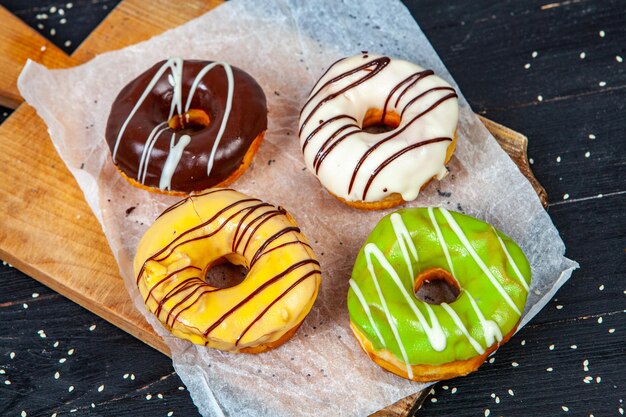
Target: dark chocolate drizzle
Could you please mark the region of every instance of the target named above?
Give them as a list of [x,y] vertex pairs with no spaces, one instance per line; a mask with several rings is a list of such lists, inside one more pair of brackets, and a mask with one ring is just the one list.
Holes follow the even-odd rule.
[[[336,97],[372,78],[383,69],[391,60],[387,57],[381,57],[344,72],[327,81],[318,87],[324,77],[336,63],[330,66],[311,91],[310,95],[301,112],[301,117],[309,104],[326,87],[360,71],[367,71],[365,75],[335,93],[330,94],[322,99],[313,109],[309,110],[300,127],[299,134],[301,136],[304,128],[319,108]],[[349,183],[348,194],[351,193],[357,176],[362,165],[372,153],[384,143],[399,136],[412,124],[426,114],[432,111],[444,102],[458,96],[452,87],[434,87],[423,92],[406,103],[403,107],[399,115],[402,120],[405,111],[420,99],[431,93],[439,91],[450,91],[450,93],[440,98],[427,109],[414,117],[400,128],[394,129],[385,137],[370,147],[357,162]],[[355,123],[348,123],[339,126],[333,131],[319,148],[313,160],[313,170],[318,174],[322,163],[335,147],[352,135],[362,132],[363,128]],[[380,122],[384,123],[391,100],[395,96],[395,108],[399,105],[401,99],[407,92],[425,78],[434,75],[433,70],[424,70],[412,74],[402,80],[389,91],[384,103]],[[371,184],[380,171],[391,162],[406,153],[421,146],[446,140],[452,140],[452,138],[432,138],[407,147],[388,158],[371,174],[363,193],[362,200],[366,199]],[[303,142],[302,151],[304,152],[310,141],[328,124],[344,118],[357,122],[353,116],[342,114],[328,119],[313,130]],[[344,131],[352,126],[356,129],[339,136]]]
[[[273,217],[287,214],[284,209],[253,198],[245,198],[234,202],[219,210],[206,221],[183,232],[145,261],[138,274],[137,281],[138,284],[149,261],[162,261],[172,254],[175,249],[192,242],[213,236],[238,216],[237,224],[232,235],[231,251],[245,257],[249,265],[243,265],[250,269],[267,253],[292,245],[302,245],[310,250],[310,245],[300,239],[300,229],[288,223],[267,239],[255,252],[252,256],[246,256],[249,245],[260,228]],[[212,287],[200,276],[192,276],[171,287],[159,301],[153,296],[153,291],[182,272],[193,269],[203,273],[200,268],[190,265],[169,273],[152,286],[148,291],[145,302],[152,298],[158,303],[153,314],[160,318],[165,303],[177,296],[184,294],[168,311],[164,323],[171,328],[182,313],[201,301],[203,295],[222,290]],[[297,279],[284,291],[267,305],[247,326],[236,340],[236,347],[244,335],[281,299],[306,279],[320,274],[319,262],[311,257],[294,263],[259,286],[236,305],[223,314],[205,330],[201,331],[206,337],[225,320],[242,306],[249,302],[268,287],[280,281],[293,272],[308,265],[314,266]],[[189,234],[199,230],[218,220],[221,216],[229,216],[213,230],[195,237],[185,238]],[[200,195],[188,197],[165,210],[161,215],[179,208],[187,201]],[[277,245],[271,244],[287,234],[294,234],[293,239]],[[200,194],[204,195],[233,190],[219,189]],[[239,249],[243,243],[243,250]]]

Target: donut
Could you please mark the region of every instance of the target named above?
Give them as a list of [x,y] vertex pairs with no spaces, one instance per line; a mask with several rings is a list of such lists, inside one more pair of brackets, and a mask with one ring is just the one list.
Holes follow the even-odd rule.
[[398,211],[383,218],[373,230],[358,254],[349,283],[348,304],[351,328],[359,343],[371,359],[386,370],[405,378],[421,382],[435,381],[465,375],[476,370],[492,352],[509,339],[517,328],[525,304],[531,281],[530,266],[523,252],[513,240],[487,223],[463,214],[440,208],[411,208]]
[[[316,298],[321,280],[319,263],[306,238],[286,210],[230,189],[212,189],[201,194],[189,196],[163,212],[140,240],[134,260],[134,268],[137,284],[146,306],[173,335],[191,342],[230,352],[259,353],[279,346],[294,334],[310,310]],[[207,273],[213,266],[223,262],[243,266],[248,272],[241,283],[227,288],[216,288],[206,282]]]
[[175,57],[157,63],[124,87],[113,102],[108,120],[105,134],[113,162],[118,170],[131,184],[148,190],[174,195],[184,195],[214,187],[223,187],[233,182],[247,169],[262,140],[267,127],[267,113],[266,98],[262,89],[250,75],[228,63],[215,61],[184,60]]
[[332,195],[350,206],[372,210],[392,207],[416,199],[419,193],[432,178],[441,179],[448,173],[445,165],[449,160],[455,147],[458,112],[457,94],[451,86],[432,72],[408,61],[364,53],[359,55],[342,59],[332,64],[315,85],[301,111],[299,122],[299,138],[306,166]]

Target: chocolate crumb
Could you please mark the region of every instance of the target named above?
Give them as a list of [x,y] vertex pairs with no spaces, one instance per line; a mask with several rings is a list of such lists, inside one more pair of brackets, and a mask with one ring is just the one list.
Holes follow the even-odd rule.
[[131,206],[133,207],[130,207],[125,211],[126,215],[127,216],[131,214],[136,208],[136,206]]
[[80,168],[81,170],[84,169],[84,165],[86,164],[82,163],[81,164]]
[[276,91],[274,91],[274,93],[276,96],[280,96],[280,94]]
[[441,190],[437,188],[436,190],[439,195],[439,196],[444,197],[450,197],[452,193],[450,192],[441,191]]

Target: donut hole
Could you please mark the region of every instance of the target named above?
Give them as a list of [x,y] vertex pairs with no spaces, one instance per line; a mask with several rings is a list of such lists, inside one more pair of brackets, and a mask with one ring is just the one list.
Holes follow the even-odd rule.
[[242,265],[237,264],[225,258],[221,258],[207,267],[205,274],[205,280],[207,284],[214,288],[219,288],[221,289],[233,287],[240,284],[245,278],[248,272],[247,268]]
[[373,108],[367,111],[362,123],[362,130],[368,133],[376,134],[388,132],[395,129],[400,125],[401,119],[397,113],[393,112],[386,112],[383,118],[382,110]]
[[440,268],[431,268],[420,273],[416,278],[414,286],[414,292],[417,299],[426,303],[438,305],[444,303],[450,304],[456,300],[460,293],[460,288],[458,283],[448,271]]

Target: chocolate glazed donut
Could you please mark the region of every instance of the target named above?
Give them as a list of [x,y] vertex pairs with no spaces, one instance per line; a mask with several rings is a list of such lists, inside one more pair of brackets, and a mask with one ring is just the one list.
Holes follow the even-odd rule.
[[262,139],[267,126],[267,107],[264,92],[255,80],[247,73],[226,63],[171,58],[156,64],[124,87],[113,103],[107,125],[106,137],[114,164],[133,185],[170,194],[185,194],[231,183],[247,168]]

